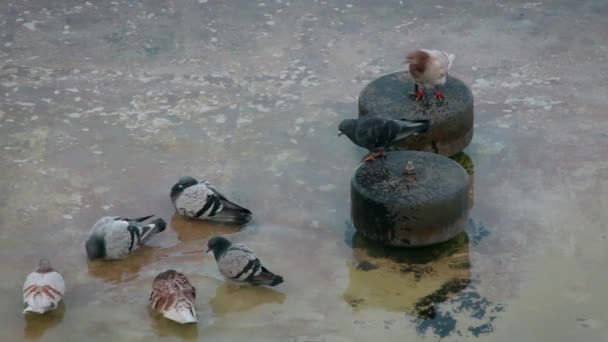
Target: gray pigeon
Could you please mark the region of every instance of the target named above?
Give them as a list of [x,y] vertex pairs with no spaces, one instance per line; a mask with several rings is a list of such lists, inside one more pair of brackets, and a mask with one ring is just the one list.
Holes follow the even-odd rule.
[[200,182],[190,176],[185,176],[180,178],[176,184],[172,187],[170,195],[173,204],[179,214],[188,217],[206,220],[210,220],[227,223],[240,224],[244,224],[250,221],[252,215],[251,211],[236,204],[230,201],[204,180]]
[[369,116],[364,116],[357,119],[345,119],[340,123],[338,136],[345,134],[353,143],[364,148],[368,149],[371,153],[364,158],[363,161],[372,161],[379,157],[384,155],[384,149],[395,143],[412,135],[427,131],[430,125],[429,120],[410,120],[402,119],[398,120],[384,119],[377,117]]
[[107,216],[102,218],[92,226],[85,248],[89,259],[105,259],[107,260],[124,258],[154,235],[163,231],[166,227],[166,223],[163,219],[159,218],[147,224],[142,223],[154,215],[132,219],[113,216]]
[[275,275],[264,267],[259,259],[249,248],[242,244],[233,244],[224,237],[217,236],[209,239],[207,253],[213,251],[219,271],[223,275],[230,280],[239,283],[247,283],[253,285],[264,285],[275,286],[283,282],[283,278],[279,275]]

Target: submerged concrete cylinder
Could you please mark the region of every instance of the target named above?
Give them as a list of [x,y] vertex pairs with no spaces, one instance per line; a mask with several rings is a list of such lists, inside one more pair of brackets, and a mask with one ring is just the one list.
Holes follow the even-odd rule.
[[385,159],[363,163],[356,169],[351,181],[351,217],[356,230],[367,238],[388,245],[399,247],[416,247],[430,245],[446,241],[463,231],[469,215],[469,178],[463,167],[451,159],[432,153],[413,151],[388,152]]
[[423,101],[415,101],[409,95],[415,88],[406,71],[402,71],[386,75],[373,81],[362,90],[359,97],[359,116],[371,115],[389,119],[399,119],[403,118],[412,120],[427,119],[431,120],[431,128],[425,133],[402,140],[397,146],[407,150],[427,151],[441,154],[445,156],[451,156],[461,151],[469,144],[473,137],[474,103],[472,92],[462,81],[449,75],[445,85],[440,88],[446,97],[444,101],[434,100],[434,89],[426,90],[427,100]]

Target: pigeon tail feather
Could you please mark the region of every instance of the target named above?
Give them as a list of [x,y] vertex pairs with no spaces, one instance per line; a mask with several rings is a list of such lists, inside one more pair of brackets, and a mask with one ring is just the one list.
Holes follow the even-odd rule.
[[197,322],[196,314],[192,303],[181,303],[163,312],[163,316],[169,319],[177,322],[182,324],[193,323]]
[[430,127],[430,120],[426,120],[424,119],[420,120],[416,120],[400,119],[400,121],[405,122],[407,123],[408,127],[413,129],[415,133],[423,133],[427,131]]
[[262,272],[258,275],[251,279],[250,283],[253,285],[264,285],[275,286],[280,284],[284,281],[283,277],[274,274],[268,270],[266,268],[262,267]]
[[54,301],[46,295],[38,291],[26,299],[27,306],[23,312],[24,314],[28,312],[43,314],[53,309],[54,305]]
[[213,216],[209,217],[209,219],[214,220],[219,222],[239,224],[244,224],[250,221],[252,217],[252,213],[247,209],[235,205],[235,207],[231,206],[224,206],[222,211]]
[[141,237],[139,241],[139,244],[143,244],[153,236],[165,230],[166,226],[166,222],[161,218],[158,218],[147,225],[140,228],[139,228],[141,233]]
[[133,219],[133,221],[138,222],[142,222],[148,219],[153,217],[155,215],[148,215],[150,216],[146,216],[138,218]]

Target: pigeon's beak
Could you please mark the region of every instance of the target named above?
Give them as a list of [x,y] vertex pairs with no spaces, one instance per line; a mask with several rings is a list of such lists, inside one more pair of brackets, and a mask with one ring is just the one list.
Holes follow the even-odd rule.
[[339,137],[344,134],[344,133],[340,131],[337,136]]
[[206,254],[208,254],[211,250],[211,248],[208,248],[205,253]]

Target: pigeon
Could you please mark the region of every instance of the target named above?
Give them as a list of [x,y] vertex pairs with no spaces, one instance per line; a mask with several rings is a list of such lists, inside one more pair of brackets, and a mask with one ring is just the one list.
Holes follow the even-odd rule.
[[170,195],[173,205],[179,214],[187,217],[233,224],[244,224],[250,221],[252,215],[251,211],[232,202],[214,188],[206,181],[200,182],[190,176],[185,176],[180,178],[176,184],[172,187]]
[[412,135],[425,132],[427,131],[430,125],[430,120],[409,120],[403,119],[397,120],[387,119],[371,116],[364,116],[357,119],[345,119],[340,123],[338,136],[345,135],[355,144],[371,151],[362,161],[372,161],[384,155],[384,149],[395,143]]
[[[448,72],[451,66],[455,56],[442,51],[421,49],[412,52],[407,55],[406,61],[409,65],[409,73],[414,83],[415,87],[414,92],[409,94],[417,100],[425,99],[425,94],[424,90],[428,88],[435,87],[435,99],[440,100],[445,100],[444,94],[439,90],[439,86],[443,86],[446,82]],[[420,85],[423,89],[418,89]]]
[[244,283],[252,285],[264,285],[275,286],[283,282],[283,277],[274,274],[264,267],[258,257],[246,246],[242,244],[233,244],[225,238],[217,235],[209,240],[207,253],[213,251],[214,256],[219,270],[221,274],[230,280],[237,283]]
[[157,275],[152,284],[152,291],[149,300],[150,306],[156,311],[160,313],[166,318],[182,324],[197,322],[197,316],[194,306],[194,302],[196,295],[196,290],[184,275],[174,270],[168,270]]
[[43,314],[57,308],[65,293],[65,283],[63,277],[51,267],[50,262],[45,259],[40,260],[38,269],[28,275],[23,286],[23,290],[24,314],[29,312],[34,313]]
[[153,215],[132,219],[114,216],[107,216],[102,218],[98,221],[92,227],[85,245],[87,254],[90,260],[99,259],[111,260],[124,258],[153,236],[163,231],[166,227],[166,223],[163,219],[159,218],[147,224],[142,223],[155,215]]

